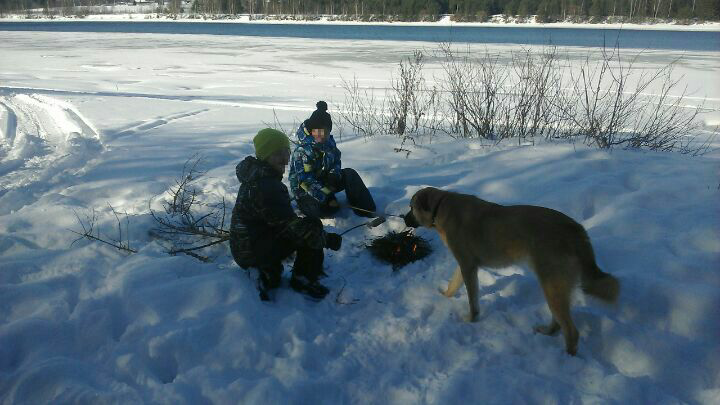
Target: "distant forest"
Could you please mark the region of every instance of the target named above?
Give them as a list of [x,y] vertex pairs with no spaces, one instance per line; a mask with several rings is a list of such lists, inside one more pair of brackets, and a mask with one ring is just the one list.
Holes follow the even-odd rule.
[[[534,15],[539,22],[571,21],[576,22],[599,22],[609,20],[615,22],[646,22],[656,20],[677,20],[681,22],[708,21],[720,21],[720,0],[196,0],[190,3],[179,0],[169,0],[155,10],[161,13],[172,13],[224,15],[243,14],[272,15],[284,18],[297,18],[312,19],[321,16],[334,16],[331,18],[373,21],[434,21],[446,14],[451,14],[454,21],[480,22],[489,20],[492,15],[503,15],[522,20]],[[30,9],[59,10],[65,15],[92,6],[126,4],[134,4],[132,0],[0,0],[0,12],[23,12]]]

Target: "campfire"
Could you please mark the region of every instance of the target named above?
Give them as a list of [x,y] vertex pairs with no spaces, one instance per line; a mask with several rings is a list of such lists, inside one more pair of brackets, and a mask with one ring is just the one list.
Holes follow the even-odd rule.
[[393,272],[404,266],[415,261],[423,258],[430,254],[432,250],[428,241],[413,234],[411,230],[400,232],[392,231],[382,237],[374,238],[367,247],[374,256],[379,259],[392,265]]

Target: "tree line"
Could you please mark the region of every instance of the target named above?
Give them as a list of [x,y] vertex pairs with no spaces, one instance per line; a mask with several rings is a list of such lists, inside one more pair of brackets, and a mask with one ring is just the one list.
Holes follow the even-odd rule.
[[720,2],[716,0],[449,0],[449,12],[467,21],[486,21],[491,15],[502,14],[509,16],[527,17],[535,14],[540,22],[577,21],[599,21],[608,18],[613,18],[619,21],[646,21],[650,19],[664,19],[687,20],[693,19],[708,20],[717,20],[720,16]]
[[[652,19],[668,19],[694,21],[720,21],[720,0],[714,0],[196,0],[189,5],[178,0],[168,0],[158,7],[158,12],[212,14],[239,14],[270,15],[311,19],[329,15],[333,18],[372,21],[434,21],[449,13],[455,21],[470,21],[477,22],[488,21],[494,14],[519,19],[535,16],[541,22],[573,21],[578,22],[597,22],[609,19],[619,22],[643,22]],[[38,8],[48,10],[114,4],[121,0],[0,0],[0,12],[16,12]]]

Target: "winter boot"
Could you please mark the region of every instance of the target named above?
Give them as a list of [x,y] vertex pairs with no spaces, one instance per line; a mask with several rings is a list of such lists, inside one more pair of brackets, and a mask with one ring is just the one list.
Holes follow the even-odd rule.
[[326,287],[319,283],[318,280],[325,275],[323,268],[324,255],[322,249],[312,249],[302,248],[298,249],[292,273],[292,277],[290,283],[291,288],[312,298],[318,300],[322,300],[329,291]]
[[292,289],[298,292],[303,294],[312,299],[318,301],[322,300],[329,292],[329,289],[316,280],[310,280],[303,276],[296,276],[294,274],[290,281],[290,285]]

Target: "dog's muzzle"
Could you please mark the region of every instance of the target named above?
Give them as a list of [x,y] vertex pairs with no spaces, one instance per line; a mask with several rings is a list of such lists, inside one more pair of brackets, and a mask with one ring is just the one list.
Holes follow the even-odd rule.
[[412,210],[403,216],[403,218],[406,226],[408,227],[415,228],[420,227],[420,225],[414,216]]

